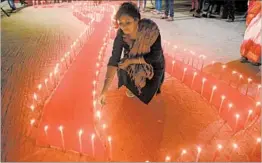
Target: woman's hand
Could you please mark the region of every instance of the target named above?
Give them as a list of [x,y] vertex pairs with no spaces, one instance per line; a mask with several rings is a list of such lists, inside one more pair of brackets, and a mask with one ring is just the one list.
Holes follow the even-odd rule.
[[118,67],[121,69],[125,70],[131,63],[130,61],[132,61],[130,59],[126,59],[124,60],[118,64]]

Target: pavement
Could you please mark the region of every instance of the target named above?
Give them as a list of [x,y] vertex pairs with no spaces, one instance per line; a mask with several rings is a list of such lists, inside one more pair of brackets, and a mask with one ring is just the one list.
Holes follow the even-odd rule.
[[[2,40],[1,50],[2,70],[1,80],[2,92],[2,104],[1,117],[2,127],[1,131],[2,161],[97,161],[91,156],[83,156],[71,151],[62,152],[58,149],[50,148],[44,148],[37,146],[35,140],[26,137],[27,129],[31,118],[30,113],[30,96],[35,90],[39,82],[44,80],[43,76],[48,76],[51,69],[66,51],[70,45],[79,35],[79,31],[83,30],[86,25],[73,16],[69,7],[40,8],[27,7],[9,17],[3,17],[1,30]],[[155,99],[150,106],[145,106],[138,103],[136,99],[129,99],[124,96],[124,88],[118,92],[114,90],[109,94],[107,107],[115,108],[104,110],[108,120],[108,126],[114,126],[108,131],[117,142],[113,147],[112,160],[121,161],[163,161],[167,154],[174,156],[177,160],[180,150],[200,142],[205,142],[221,124],[221,120],[211,106],[196,93],[193,92],[175,79],[165,82],[163,94]],[[149,13],[145,13],[144,16],[151,18],[159,25],[163,39],[178,46],[180,50],[186,49],[193,50],[197,54],[204,54],[207,58],[205,66],[210,65],[212,61],[228,64],[234,63],[238,69],[244,69],[247,76],[254,76],[259,70],[255,67],[248,65],[243,66],[238,63],[240,46],[245,28],[245,22],[240,19],[233,23],[228,23],[222,20],[201,18],[192,18],[185,10],[189,8],[187,4],[184,10],[175,13],[175,22],[167,22]],[[247,157],[247,153],[253,150],[253,133],[260,133],[260,123],[245,133],[240,134],[234,139],[242,143],[241,152],[233,155],[236,161],[258,161],[260,157],[258,147],[255,151],[256,157]],[[221,134],[206,148],[211,150],[218,139],[225,140],[229,138],[229,134]],[[211,152],[202,160],[211,160],[213,151],[209,150]],[[227,124],[223,128],[221,133],[227,133],[230,128]],[[181,53],[177,52],[177,59],[181,59]],[[133,104],[127,108],[124,107],[126,103]],[[204,141],[203,137],[208,133],[210,133]],[[195,158],[184,158],[189,161]],[[108,46],[108,54],[112,47]],[[241,141],[244,135],[246,141]],[[221,162],[226,158],[220,157]],[[200,110],[195,106],[201,106]],[[103,64],[107,63],[105,58]],[[125,139],[129,141],[118,141]],[[60,18],[65,16],[67,19]]]

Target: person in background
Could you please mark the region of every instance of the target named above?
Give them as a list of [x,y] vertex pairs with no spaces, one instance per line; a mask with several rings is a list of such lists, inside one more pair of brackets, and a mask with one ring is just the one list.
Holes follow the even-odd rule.
[[162,0],[155,0],[156,7],[156,11],[158,11],[155,13],[159,14],[163,13],[161,12],[162,6]]
[[11,12],[15,12],[16,11],[16,7],[14,3],[14,0],[8,0],[8,3],[11,9]]
[[235,0],[226,0],[225,5],[225,6],[228,11],[228,20],[226,21],[230,22],[234,22],[235,18]]
[[[116,73],[118,76],[118,88],[123,86],[127,87],[126,96],[132,98],[136,96],[139,100],[145,104],[148,104],[152,100],[154,96],[161,93],[161,86],[164,80],[165,66],[165,59],[163,53],[161,42],[161,37],[159,29],[156,23],[149,19],[141,19],[141,15],[136,5],[131,2],[126,2],[121,5],[116,14],[115,18],[119,28],[118,29],[117,34],[114,40],[112,54],[108,62],[104,84],[99,99],[99,103],[103,105],[106,104],[106,95]],[[124,54],[122,58],[122,51],[124,51]]]
[[[140,11],[144,12],[146,8],[146,6],[147,0],[138,0],[137,3],[139,5],[137,5]],[[141,2],[143,6],[141,8]]]
[[192,5],[190,11],[191,12],[196,11],[194,10],[198,9],[198,4],[199,6],[198,1],[200,0],[192,0]]
[[164,16],[161,17],[161,19],[167,19],[167,21],[174,21],[174,0],[165,0],[165,11]]

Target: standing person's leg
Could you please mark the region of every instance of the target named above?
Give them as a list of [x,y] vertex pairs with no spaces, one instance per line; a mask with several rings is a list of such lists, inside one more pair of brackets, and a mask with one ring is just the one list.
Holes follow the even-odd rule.
[[137,0],[137,6],[140,10],[140,0]]
[[145,11],[146,8],[147,0],[142,1],[144,2],[143,4],[143,8]]
[[174,0],[169,0],[169,14],[170,18],[169,16],[168,21],[173,21],[174,19]]
[[196,12],[199,13],[201,13],[203,6],[203,0],[198,0],[198,8]]
[[160,17],[163,19],[167,19],[169,14],[169,2],[168,4],[169,0],[165,0],[165,11],[164,16]]
[[229,10],[228,15],[228,21],[232,21],[233,22],[235,18],[235,4],[234,0],[228,0],[228,12]]
[[8,3],[10,7],[12,10],[16,10],[16,7],[14,3],[14,0],[8,0]]

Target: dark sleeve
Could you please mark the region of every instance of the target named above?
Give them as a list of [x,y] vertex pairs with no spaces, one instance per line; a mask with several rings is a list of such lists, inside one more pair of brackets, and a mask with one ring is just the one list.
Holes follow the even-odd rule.
[[148,53],[143,56],[146,62],[150,64],[153,63],[160,61],[162,59],[163,53],[161,43],[161,36],[160,33],[157,39],[153,45],[152,44],[150,53]]
[[120,29],[117,33],[117,35],[115,39],[114,40],[113,46],[112,55],[109,60],[108,65],[109,66],[113,66],[118,67],[118,64],[120,60],[123,48],[123,39]]

